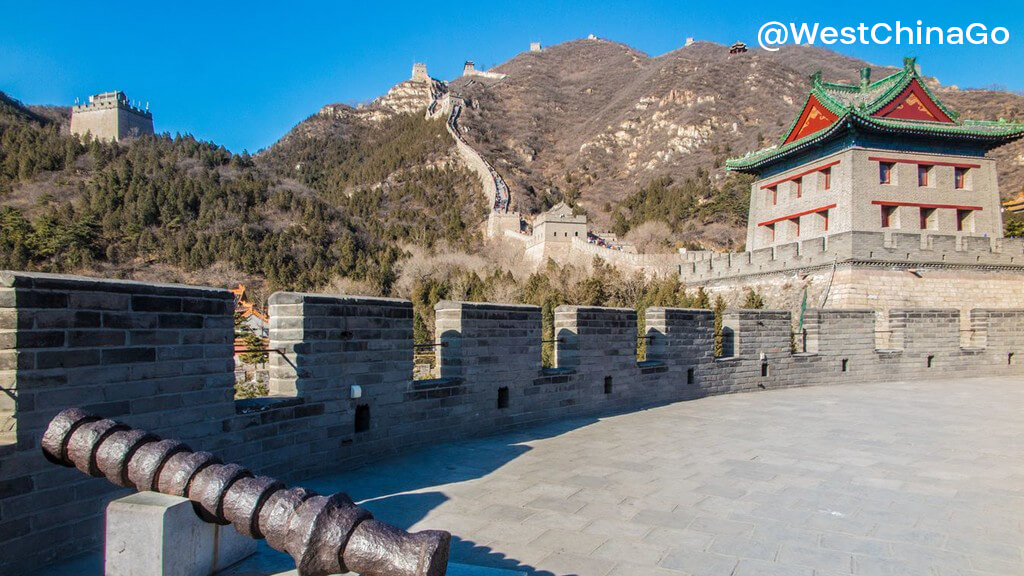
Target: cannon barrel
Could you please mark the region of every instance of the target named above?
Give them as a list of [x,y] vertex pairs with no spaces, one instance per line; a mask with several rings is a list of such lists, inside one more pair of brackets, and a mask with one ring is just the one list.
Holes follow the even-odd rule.
[[343,493],[325,496],[297,487],[289,488],[271,477],[257,476],[238,464],[224,464],[210,452],[194,451],[180,441],[165,439],[71,407],[54,416],[41,441],[44,456],[53,463],[77,469],[94,477],[104,477],[119,486],[189,498],[204,521],[235,527],[240,533],[256,539],[265,538],[270,547],[289,554],[295,561],[299,574],[306,576],[324,576],[352,571],[367,576],[443,576],[447,569],[450,533],[442,531],[407,532],[376,520]]

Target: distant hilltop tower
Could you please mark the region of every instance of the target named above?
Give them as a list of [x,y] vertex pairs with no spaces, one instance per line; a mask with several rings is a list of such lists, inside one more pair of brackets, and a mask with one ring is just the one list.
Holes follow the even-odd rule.
[[530,51],[533,52],[540,52],[542,51],[542,47],[540,42],[531,42],[530,47]]
[[422,63],[414,63],[412,69],[412,74],[411,81],[418,82],[429,82],[430,78],[427,72],[426,64]]
[[109,141],[119,141],[144,135],[154,134],[153,118],[147,104],[145,109],[131,103],[126,94],[120,91],[114,91],[90,96],[87,104],[74,106],[72,110],[71,127],[72,134],[83,136],[90,133],[94,139]]
[[463,76],[470,76],[487,78],[500,80],[506,78],[505,74],[487,71],[477,70],[475,67],[475,63],[471,60],[467,60],[464,65]]

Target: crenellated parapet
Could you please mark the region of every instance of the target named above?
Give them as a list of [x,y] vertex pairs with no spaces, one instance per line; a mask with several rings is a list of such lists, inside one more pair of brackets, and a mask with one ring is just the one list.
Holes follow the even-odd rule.
[[1024,271],[1024,238],[991,238],[934,234],[855,231],[815,238],[741,253],[705,253],[700,257],[680,265],[680,276],[683,281],[696,285],[722,280],[809,270],[831,266],[837,263],[851,263],[860,266],[884,267],[893,265],[911,268],[980,269]]
[[[541,309],[531,306],[444,301],[435,306],[439,378],[413,379],[412,303],[404,300],[280,292],[269,299],[272,395],[265,398],[234,400],[232,295],[227,290],[12,272],[0,274],[0,425],[0,485],[4,488],[0,574],[15,574],[63,555],[99,545],[104,504],[124,492],[108,483],[45,464],[38,449],[45,426],[60,409],[73,406],[175,439],[266,475],[292,482],[425,444],[514,429],[531,424],[620,412],[709,395],[777,388],[930,378],[951,375],[1024,375],[1024,310],[977,309],[964,322],[959,311],[944,309],[893,309],[883,323],[872,310],[807,309],[801,331],[788,311],[727,309],[723,316],[725,356],[714,357],[714,320],[711,311],[659,307],[644,309],[644,332],[638,333],[637,310],[565,305],[555,311],[556,367],[541,366]],[[639,341],[645,342],[646,360],[636,360]],[[67,494],[76,494],[74,507],[67,506]]]
[[70,132],[83,137],[87,135],[99,140],[116,141],[153,134],[153,116],[146,104],[145,108],[132,103],[124,92],[116,91],[89,96],[87,104],[75,105],[72,109]]

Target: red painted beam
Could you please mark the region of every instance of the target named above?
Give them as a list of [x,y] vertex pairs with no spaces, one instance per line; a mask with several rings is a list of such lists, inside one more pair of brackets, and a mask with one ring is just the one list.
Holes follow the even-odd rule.
[[869,157],[868,160],[889,163],[900,163],[935,166],[948,166],[960,168],[979,168],[982,166],[978,164],[970,164],[943,162],[939,162],[923,160],[905,159],[897,158]]
[[837,204],[832,204],[827,206],[822,207],[802,212],[782,217],[762,222],[757,225],[760,226],[764,226],[776,223],[782,221],[800,217],[802,216],[821,212],[835,208]]
[[884,206],[892,206],[915,207],[933,209],[948,209],[971,210],[982,211],[983,207],[979,206],[953,205],[933,204],[902,202],[878,201],[872,201],[870,204]]
[[761,186],[761,190],[777,186],[780,184],[817,172],[836,165],[841,162],[838,160],[828,164],[822,165],[798,174],[790,176],[784,179],[780,180]]

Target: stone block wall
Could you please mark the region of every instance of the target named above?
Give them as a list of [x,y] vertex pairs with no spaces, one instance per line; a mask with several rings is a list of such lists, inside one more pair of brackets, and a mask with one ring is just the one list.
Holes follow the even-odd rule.
[[[557,262],[578,264],[591,262],[597,256],[627,274],[642,273],[646,275],[674,275],[693,266],[693,262],[702,261],[710,254],[688,253],[641,253],[624,251],[588,242],[586,235],[571,237],[568,251],[560,254],[549,251],[535,251],[538,255],[542,252],[563,258]],[[546,261],[541,257],[537,262]]]
[[459,401],[463,408],[452,408],[466,418],[460,428],[471,433],[480,432],[490,426],[512,426],[517,420],[512,414],[525,412],[524,406],[531,399],[530,386],[539,373],[541,353],[541,308],[534,306],[525,306],[443,301],[435,305],[436,331],[441,346],[437,348],[441,381],[453,380],[464,389],[464,395]]
[[573,396],[559,398],[558,405],[588,413],[612,402],[619,405],[629,405],[635,395],[632,390],[641,384],[634,378],[637,374],[637,315],[635,310],[624,308],[606,308],[579,306],[560,306],[555,309],[554,331],[556,340],[555,351],[557,368],[575,371],[572,380],[576,384]]
[[977,237],[931,233],[852,231],[832,234],[825,238],[816,238],[764,248],[742,253],[717,253],[705,258],[684,263],[680,267],[680,278],[689,284],[702,285],[725,279],[749,279],[753,276],[831,266],[833,262],[888,263],[915,266],[953,266],[1024,271],[1024,239]]
[[0,439],[0,574],[13,574],[99,545],[104,504],[122,493],[105,481],[45,463],[39,451],[39,437],[50,416],[73,404],[188,443],[265,474],[296,481],[425,444],[514,429],[535,423],[608,414],[709,395],[797,386],[970,375],[1024,375],[1024,310],[977,309],[971,316],[972,340],[964,347],[957,310],[905,309],[892,312],[893,349],[876,351],[874,314],[867,310],[807,310],[806,344],[791,352],[791,317],[787,311],[727,310],[725,317],[735,333],[732,357],[712,358],[712,317],[709,311],[662,308],[645,310],[648,361],[636,362],[637,318],[635,310],[566,306],[556,309],[557,368],[542,369],[539,307],[441,301],[436,308],[440,378],[412,380],[412,303],[399,300],[277,292],[270,300],[273,395],[265,399],[233,400],[232,296],[223,290],[5,272],[0,288],[0,379],[3,383],[2,419],[8,431]]
[[102,520],[99,514],[107,500],[124,493],[115,486],[45,462],[39,449],[40,436],[51,418],[64,407],[75,406],[205,448],[221,433],[221,419],[235,413],[233,386],[233,297],[228,291],[206,288],[105,281],[71,277],[4,272],[0,274],[0,378],[2,385],[4,434],[0,439],[0,539],[5,553],[0,554],[0,572],[15,573],[13,563],[40,563],[97,546],[102,540]]
[[[664,364],[667,368],[664,378],[675,385],[700,386],[700,379],[709,363],[713,361],[714,331],[714,313],[708,310],[653,307],[646,310],[645,321],[647,332],[647,360]],[[690,359],[690,363],[682,363],[677,359]]]
[[804,329],[806,333],[806,347],[804,351],[808,353],[835,354],[851,349],[862,350],[871,350],[874,344],[875,314],[873,310],[864,310],[846,309],[842,310],[810,309],[805,316]]
[[[271,391],[275,394],[300,396],[306,399],[337,401],[341,389],[347,395],[351,386],[361,386],[366,394],[376,397],[385,393],[391,383],[407,380],[412,369],[412,304],[408,301],[378,298],[334,297],[321,295],[278,292],[269,299],[270,324],[270,348],[283,350],[283,354],[272,354],[270,361],[271,377]],[[396,396],[388,401],[401,401]]]

